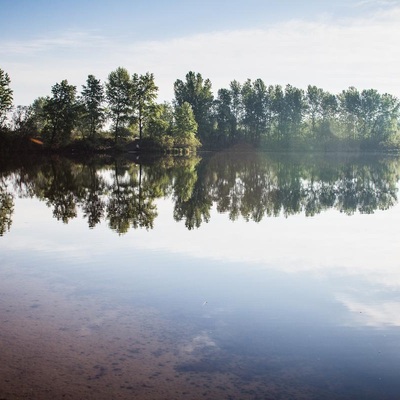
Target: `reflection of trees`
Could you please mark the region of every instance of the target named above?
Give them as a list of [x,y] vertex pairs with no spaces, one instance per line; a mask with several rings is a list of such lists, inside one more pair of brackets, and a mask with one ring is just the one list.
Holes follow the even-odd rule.
[[[82,174],[83,176],[82,183],[84,187],[84,196],[82,200],[82,208],[84,217],[87,218],[89,227],[91,228],[95,227],[99,223],[100,223],[104,215],[105,205],[105,201],[103,200],[103,196],[106,186],[104,181],[96,172],[96,168],[91,166],[86,168],[85,168]],[[85,185],[84,182],[88,182]]]
[[109,226],[120,234],[126,233],[131,226],[134,228],[143,227],[148,229],[153,228],[154,220],[157,215],[156,208],[154,204],[155,197],[152,195],[151,184],[143,178],[142,165],[132,167],[129,171],[124,169],[120,170],[116,163],[115,168],[115,177],[107,207],[107,218],[109,221]]
[[185,225],[189,230],[200,226],[202,222],[208,222],[210,217],[210,211],[212,204],[212,197],[207,185],[207,180],[205,177],[204,164],[200,164],[197,175],[195,170],[183,172],[182,171],[177,175],[174,187],[174,198],[175,202],[174,211],[174,219],[177,221],[185,220]]
[[14,199],[12,194],[8,193],[5,188],[1,187],[4,185],[0,185],[0,236],[2,236],[10,229],[12,222],[12,216],[14,209]]
[[83,196],[83,187],[76,178],[74,164],[70,163],[65,160],[58,160],[52,160],[50,164],[46,165],[46,168],[42,169],[42,174],[38,182],[37,189],[41,196],[41,197],[45,199],[48,206],[53,208],[53,216],[67,224],[69,220],[77,216],[77,204]]
[[[213,206],[219,213],[226,213],[232,221],[241,218],[258,222],[267,217],[282,215],[286,217],[300,213],[310,217],[331,208],[350,215],[356,212],[371,213],[378,209],[386,209],[394,205],[397,200],[397,184],[399,177],[400,162],[396,159],[357,158],[349,159],[332,159],[304,156],[300,158],[249,152],[245,153],[223,153],[215,154],[207,159],[165,158],[141,164],[117,161],[112,166],[97,168],[93,165],[83,165],[59,158],[49,159],[44,163],[28,168],[21,167],[12,173],[3,174],[12,183],[16,195],[24,197],[38,197],[52,208],[54,217],[66,223],[81,212],[91,229],[105,219],[110,227],[121,235],[131,229],[144,228],[149,229],[153,228],[157,212],[155,200],[164,197],[171,198],[174,204],[173,218],[177,221],[183,221],[188,229],[196,228],[209,221]],[[0,235],[10,228],[13,209],[13,196],[3,183],[0,187]]]
[[266,216],[291,215],[303,212],[308,216],[313,216],[331,207],[351,215],[355,212],[371,213],[378,209],[387,209],[397,202],[398,161],[394,160],[335,160],[329,161],[315,158],[294,160],[286,157],[274,157],[256,153],[248,153],[240,157],[235,153],[223,153],[211,158],[208,167],[208,174],[204,180],[209,182],[209,189],[219,212],[227,212],[232,220],[242,217],[246,220],[252,220],[258,222]]

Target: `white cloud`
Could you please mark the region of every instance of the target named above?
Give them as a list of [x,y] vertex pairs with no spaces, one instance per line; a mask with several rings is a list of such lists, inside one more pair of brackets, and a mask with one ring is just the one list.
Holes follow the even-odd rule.
[[88,32],[68,31],[63,34],[59,35],[56,32],[50,33],[45,37],[41,37],[26,41],[9,41],[4,43],[0,49],[0,55],[9,56],[15,56],[22,55],[27,56],[36,54],[39,56],[41,55],[37,53],[43,53],[55,51],[84,48],[103,47],[108,45],[107,41],[102,37],[93,33]]
[[101,37],[95,33],[69,32],[59,37],[43,38],[23,43],[0,42],[2,66],[11,76],[15,97],[15,103],[28,103],[38,96],[50,93],[50,86],[64,78],[79,86],[84,84],[88,74],[93,74],[104,80],[111,71],[119,66],[123,66],[133,73],[154,72],[160,91],[160,100],[171,100],[173,96],[173,84],[176,79],[182,79],[189,70],[201,72],[203,76],[211,79],[215,93],[219,88],[228,86],[230,81],[261,78],[268,84],[291,84],[304,88],[309,84],[314,84],[335,93],[350,86],[355,86],[361,89],[371,87],[400,96],[400,76],[397,71],[400,60],[398,49],[400,18],[400,7],[394,7],[389,10],[376,12],[368,17],[362,17],[337,21],[325,17],[314,21],[295,20],[267,26],[263,29],[249,29],[207,33],[174,39],[142,42],[136,42],[127,38],[112,39]]
[[375,327],[376,328],[382,328],[391,326],[400,327],[400,302],[396,301],[384,301],[372,304],[356,300],[348,296],[339,296],[338,300],[352,313],[353,318],[350,323],[350,325]]

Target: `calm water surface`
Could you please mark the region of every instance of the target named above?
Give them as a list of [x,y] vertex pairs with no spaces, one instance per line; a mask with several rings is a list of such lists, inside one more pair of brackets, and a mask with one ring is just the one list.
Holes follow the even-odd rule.
[[187,159],[171,158],[142,163],[123,160],[101,163],[79,163],[57,158],[21,165],[0,165],[0,399],[11,399],[335,399],[396,399],[400,398],[400,208],[398,204],[400,160],[395,157],[371,156],[299,156],[229,153]]

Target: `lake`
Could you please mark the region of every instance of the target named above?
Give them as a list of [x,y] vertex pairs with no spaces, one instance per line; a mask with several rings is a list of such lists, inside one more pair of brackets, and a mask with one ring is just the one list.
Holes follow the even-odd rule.
[[400,159],[393,155],[322,154],[269,154],[249,152],[204,153],[194,157],[107,159],[73,161],[57,157],[0,164],[0,399],[365,399],[398,399],[400,395],[400,217],[399,195]]

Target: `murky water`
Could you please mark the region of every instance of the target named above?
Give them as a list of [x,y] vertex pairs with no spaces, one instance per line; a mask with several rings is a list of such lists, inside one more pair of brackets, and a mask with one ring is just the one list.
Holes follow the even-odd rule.
[[0,399],[397,399],[400,395],[400,210],[398,199],[400,160],[394,157],[358,157],[278,156],[236,153],[211,155],[194,159],[165,159],[140,164],[126,161],[86,164],[57,159],[26,165],[3,166],[1,175],[0,241]]

